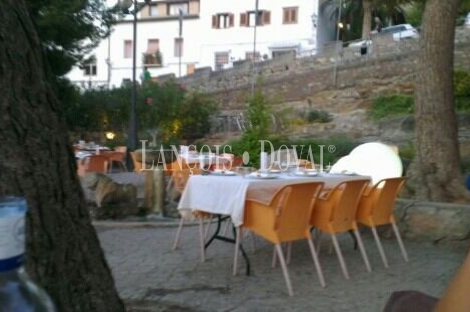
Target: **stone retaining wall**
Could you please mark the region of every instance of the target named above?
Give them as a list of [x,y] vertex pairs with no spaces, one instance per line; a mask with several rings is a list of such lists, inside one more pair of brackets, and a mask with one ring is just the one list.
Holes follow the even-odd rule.
[[427,202],[403,199],[399,199],[396,204],[395,215],[403,238],[413,240],[420,240],[436,242],[447,241],[465,240],[470,238],[470,205]]
[[[256,73],[263,77],[264,88],[275,92],[287,90],[305,91],[309,93],[333,87],[342,87],[352,85],[359,79],[379,79],[392,76],[404,76],[405,82],[407,76],[415,71],[415,66],[419,44],[418,40],[403,40],[396,42],[385,37],[374,37],[366,55],[361,55],[359,47],[342,47],[331,49],[326,49],[320,54],[296,58],[292,55],[260,62],[255,64]],[[252,76],[254,71],[251,62],[243,62],[229,69],[215,72],[207,68],[197,69],[194,74],[185,76],[178,80],[180,84],[190,88],[197,88],[209,93],[221,93],[236,90],[250,91],[253,80]],[[470,39],[470,29],[457,29],[455,44],[455,61],[456,65],[470,70],[470,55],[469,51]],[[287,94],[283,94],[284,100],[289,101],[296,100]],[[287,88],[278,88],[278,83],[289,84]],[[163,80],[167,77],[157,77]]]

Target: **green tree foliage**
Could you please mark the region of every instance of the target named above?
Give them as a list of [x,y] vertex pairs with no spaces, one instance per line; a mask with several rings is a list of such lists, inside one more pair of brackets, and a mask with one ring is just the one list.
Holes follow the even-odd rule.
[[97,46],[100,40],[106,37],[118,11],[115,9],[106,8],[106,0],[26,0],[26,2],[30,15],[36,27],[41,43],[43,49],[43,53],[48,62],[52,76],[50,78],[63,76],[75,65],[82,62],[90,51]]
[[[202,93],[194,91],[186,91],[175,82],[171,81],[161,85],[150,81],[139,87],[136,110],[138,125],[141,132],[140,138],[146,138],[146,130],[159,129],[162,137],[166,142],[175,138],[193,140],[202,137],[209,132],[211,115],[216,113],[216,105],[212,98]],[[95,89],[87,90],[82,93],[71,92],[64,88],[66,94],[73,94],[68,100],[67,104],[63,106],[68,125],[71,130],[80,133],[94,131],[99,132],[114,131],[120,134],[126,133],[128,125],[130,111],[131,85],[125,85],[119,88],[111,89]]]
[[456,69],[454,72],[454,83],[455,101],[456,109],[460,111],[465,111],[470,112],[470,72],[460,69]]
[[[412,95],[398,94],[393,94],[391,95],[384,95],[380,96],[374,100],[371,108],[369,111],[369,116],[375,119],[380,119],[392,116],[413,114],[414,108],[414,99]],[[470,72],[463,69],[455,69],[454,74],[454,84],[455,106],[455,110],[462,112],[470,112]]]
[[246,112],[248,119],[248,128],[243,133],[241,139],[235,141],[230,143],[234,152],[241,156],[244,151],[248,152],[250,157],[249,165],[255,167],[259,167],[261,148],[260,140],[270,140],[270,128],[271,112],[270,108],[271,102],[263,93],[259,83],[253,95],[248,98],[246,106]]
[[380,96],[374,100],[371,108],[369,111],[369,116],[375,119],[381,119],[387,117],[401,115],[408,115],[413,113],[414,100],[412,95],[396,94],[390,95]]
[[210,121],[210,117],[217,111],[215,102],[206,94],[196,91],[189,91],[191,92],[186,92],[180,112],[180,120],[179,137],[192,141],[192,140],[203,137],[205,134],[209,133],[211,125]]
[[[341,37],[347,41],[361,38],[362,32],[364,14],[363,9],[363,0],[327,0],[321,4],[320,11],[332,20],[334,21],[338,20],[340,2],[342,4],[341,15],[341,20],[345,25],[349,25],[349,27]],[[372,0],[372,17],[378,17],[381,19],[385,26],[389,24],[397,24],[405,22],[405,15],[402,6],[409,3],[414,2],[411,0]],[[372,28],[375,26],[372,20]]]

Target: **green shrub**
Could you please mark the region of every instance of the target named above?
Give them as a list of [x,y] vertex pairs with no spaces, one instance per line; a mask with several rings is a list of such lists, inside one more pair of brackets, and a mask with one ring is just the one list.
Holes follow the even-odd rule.
[[467,98],[470,97],[470,72],[460,69],[456,69],[454,72],[454,87],[455,97],[459,97],[457,98],[463,97]]
[[470,72],[460,69],[456,69],[454,72],[454,84],[455,102],[455,106],[458,111],[470,111]]
[[465,174],[469,174],[470,172],[470,158],[462,158],[461,161],[460,167],[462,172]]
[[232,152],[241,157],[245,151],[249,153],[250,160],[247,165],[255,167],[259,167],[261,149],[260,140],[270,140],[270,136],[269,132],[271,116],[270,101],[263,93],[258,82],[258,85],[253,95],[248,98],[246,108],[249,125],[248,129],[243,132],[242,137],[238,140],[233,141],[228,144],[232,146]]
[[455,98],[455,102],[456,110],[458,111],[462,111],[469,112],[470,110],[470,97],[457,97]]
[[[276,140],[271,140],[274,150],[278,150],[282,145],[284,150],[286,147],[290,149],[295,145],[298,157],[301,159],[306,159],[311,161],[312,156],[316,164],[320,163],[321,146],[323,146],[323,165],[333,164],[342,157],[348,155],[358,144],[346,137],[331,137],[327,139],[312,139],[290,140],[279,138]],[[309,156],[309,146],[313,154]],[[334,146],[333,150],[328,148]]]
[[326,123],[332,121],[333,117],[332,116],[329,112],[322,110],[311,109],[308,113],[307,116],[307,120],[310,122]]
[[380,119],[391,116],[398,115],[404,115],[413,113],[413,109],[414,103],[413,96],[409,95],[399,94],[392,95],[380,96],[375,99],[369,112],[370,116],[375,119]]
[[[200,92],[185,90],[173,80],[162,84],[149,81],[138,87],[137,93],[136,112],[138,122],[139,138],[146,138],[148,129],[159,129],[159,140],[173,142],[175,138],[192,141],[202,137],[210,131],[210,116],[216,112],[216,105],[211,97]],[[131,85],[124,85],[120,88],[108,89],[101,88],[87,90],[80,93],[76,92],[76,96],[63,105],[65,117],[70,130],[77,132],[92,131],[98,132],[111,131],[123,134],[127,132],[131,105]]]

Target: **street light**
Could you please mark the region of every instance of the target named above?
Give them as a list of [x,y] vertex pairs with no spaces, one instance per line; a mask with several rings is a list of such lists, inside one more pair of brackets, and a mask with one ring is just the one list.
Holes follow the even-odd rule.
[[255,0],[255,15],[254,32],[253,45],[252,66],[252,83],[251,96],[255,95],[254,94],[256,79],[256,63],[255,65],[256,51],[257,31],[257,27],[259,19],[259,0]]
[[339,0],[339,8],[337,24],[336,40],[335,53],[335,58],[334,71],[333,75],[334,75],[333,79],[335,87],[337,84],[337,67],[339,51],[339,45],[340,31],[343,27],[343,23],[341,21],[342,10],[343,4],[343,0]]
[[[128,133],[127,154],[127,168],[133,169],[133,164],[129,153],[133,151],[137,148],[138,137],[137,130],[137,118],[136,114],[137,94],[136,67],[136,57],[137,35],[137,14],[144,6],[149,4],[152,0],[144,0],[144,4],[139,4],[137,0],[118,0],[118,6],[122,9],[125,14],[133,14],[133,36],[132,67],[132,85],[131,108]],[[128,10],[133,6],[132,12]]]

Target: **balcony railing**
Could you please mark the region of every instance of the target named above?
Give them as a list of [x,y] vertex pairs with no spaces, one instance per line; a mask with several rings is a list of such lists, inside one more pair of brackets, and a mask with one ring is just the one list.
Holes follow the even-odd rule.
[[157,50],[156,52],[150,53],[143,53],[143,64],[144,66],[153,67],[161,67],[163,64],[163,60],[161,52]]

